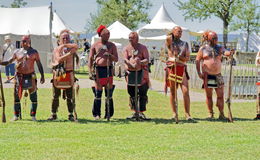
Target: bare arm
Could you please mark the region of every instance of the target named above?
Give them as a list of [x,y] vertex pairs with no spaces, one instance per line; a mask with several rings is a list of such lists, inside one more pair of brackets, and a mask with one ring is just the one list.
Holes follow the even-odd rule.
[[256,66],[260,66],[260,52],[258,52],[256,57],[256,61],[255,62]]
[[42,64],[40,60],[39,60],[37,61],[36,61],[38,69],[41,75],[41,78],[40,81],[42,85],[45,81],[44,76],[44,72]]
[[88,60],[88,64],[89,72],[93,71],[92,70],[93,65],[94,61],[94,55],[96,54],[95,47],[94,45],[93,45],[90,50],[90,52]]
[[142,65],[147,65],[149,62],[149,55],[148,51],[146,47],[144,47],[143,50],[143,55],[144,59],[140,61]]
[[168,57],[173,57],[174,55],[171,49],[172,38],[171,35],[168,35],[166,39],[166,42],[165,42],[168,52]]
[[123,52],[124,56],[124,59],[125,67],[127,70],[130,69],[134,69],[136,64],[132,64],[134,63],[129,60],[132,58],[134,58],[132,54],[132,57],[129,57],[127,47],[126,47]]
[[70,48],[71,49],[69,53],[62,56],[57,56],[57,60],[59,64],[60,63],[66,60],[66,58],[76,53],[76,52],[78,48],[77,44],[73,44],[69,43],[71,44],[66,44],[60,45],[56,52],[58,52],[55,54],[61,55],[59,54],[63,51],[61,50],[66,47],[66,48]]
[[117,49],[115,45],[113,45],[113,46],[112,50],[113,48],[111,56],[111,60],[115,62],[118,62],[118,56]]
[[200,67],[201,69],[200,63],[202,59],[202,50],[200,49],[196,57],[196,68],[198,75],[202,80],[203,78],[203,74],[201,72]]
[[126,68],[127,69],[132,66],[128,58],[127,50],[128,49],[124,48],[123,53],[125,66]]

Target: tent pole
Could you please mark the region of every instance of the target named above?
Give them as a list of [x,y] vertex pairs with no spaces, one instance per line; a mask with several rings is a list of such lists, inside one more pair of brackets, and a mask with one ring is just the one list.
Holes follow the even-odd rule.
[[50,5],[49,9],[50,7],[50,20],[49,24],[50,36],[50,48],[51,52],[50,50],[51,53],[53,49],[52,40],[52,28],[53,14],[53,6],[51,1]]

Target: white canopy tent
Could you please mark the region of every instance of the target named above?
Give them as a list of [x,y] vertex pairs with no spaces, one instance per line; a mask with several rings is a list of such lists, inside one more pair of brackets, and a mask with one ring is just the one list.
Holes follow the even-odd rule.
[[13,42],[20,41],[22,36],[30,34],[32,42],[32,47],[36,49],[40,53],[40,57],[45,71],[46,72],[50,71],[50,67],[49,65],[51,60],[51,56],[53,48],[52,37],[53,34],[58,35],[60,31],[66,28],[66,26],[57,14],[55,13],[52,14],[52,9],[48,6],[40,6],[42,7],[20,8],[0,8],[0,17],[1,21],[0,30],[0,44],[4,43],[4,35],[10,35]]
[[[160,8],[157,12],[153,19],[152,19],[151,23],[146,25],[136,31],[139,33],[141,41],[147,45],[147,46],[152,47],[150,46],[164,47],[164,43],[166,38],[167,33],[168,33],[176,26],[180,26],[173,21],[166,9],[163,3]],[[192,32],[188,29],[183,27],[181,27],[183,31],[181,39],[187,42],[191,48],[190,43],[190,34],[198,36],[202,34],[198,32]]]
[[[118,21],[115,22],[107,28],[110,32],[110,36],[109,40],[115,42],[120,43],[124,46],[128,43],[128,39],[130,32],[132,32],[131,30],[124,25]],[[94,44],[99,38],[99,36],[97,34],[92,37],[91,44]]]

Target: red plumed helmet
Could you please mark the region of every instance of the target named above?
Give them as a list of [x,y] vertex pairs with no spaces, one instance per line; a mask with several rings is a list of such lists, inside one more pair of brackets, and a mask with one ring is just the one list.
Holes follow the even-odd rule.
[[102,30],[106,28],[106,26],[102,25],[100,25],[97,30],[97,32],[100,38],[100,35],[102,31]]

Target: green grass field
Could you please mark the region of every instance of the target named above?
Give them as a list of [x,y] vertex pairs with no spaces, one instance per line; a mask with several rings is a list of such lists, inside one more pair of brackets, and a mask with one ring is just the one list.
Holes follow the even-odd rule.
[[[233,112],[235,119],[235,123],[229,123],[222,121],[209,121],[206,119],[207,115],[206,108],[204,103],[192,103],[191,108],[192,116],[196,119],[197,123],[189,123],[185,120],[183,112],[183,105],[180,101],[179,109],[181,122],[177,125],[170,119],[172,114],[169,104],[169,99],[162,94],[150,91],[148,108],[146,115],[152,118],[152,121],[138,122],[128,121],[124,119],[131,113],[128,107],[128,96],[126,90],[116,90],[114,94],[115,114],[110,123],[105,120],[94,121],[91,112],[93,96],[89,88],[80,90],[80,95],[77,99],[77,107],[79,122],[75,123],[67,121],[67,109],[65,101],[61,100],[58,116],[59,120],[52,122],[45,121],[50,115],[51,96],[52,92],[51,89],[41,89],[38,91],[39,103],[37,117],[39,122],[31,122],[29,114],[29,99],[27,99],[27,106],[22,106],[23,120],[15,122],[8,121],[12,118],[13,109],[13,96],[12,89],[5,89],[7,105],[7,118],[8,122],[5,124],[0,124],[0,159],[42,159],[58,160],[69,159],[134,159],[138,160],[155,159],[161,160],[184,159],[246,159],[255,160],[259,159],[260,155],[259,149],[260,145],[260,128],[259,121],[253,121],[252,119],[255,115],[255,103],[238,103],[232,104]],[[104,114],[104,106],[102,103],[102,110]],[[22,104],[25,105],[25,100],[22,100]],[[215,112],[218,113],[215,106]]]

